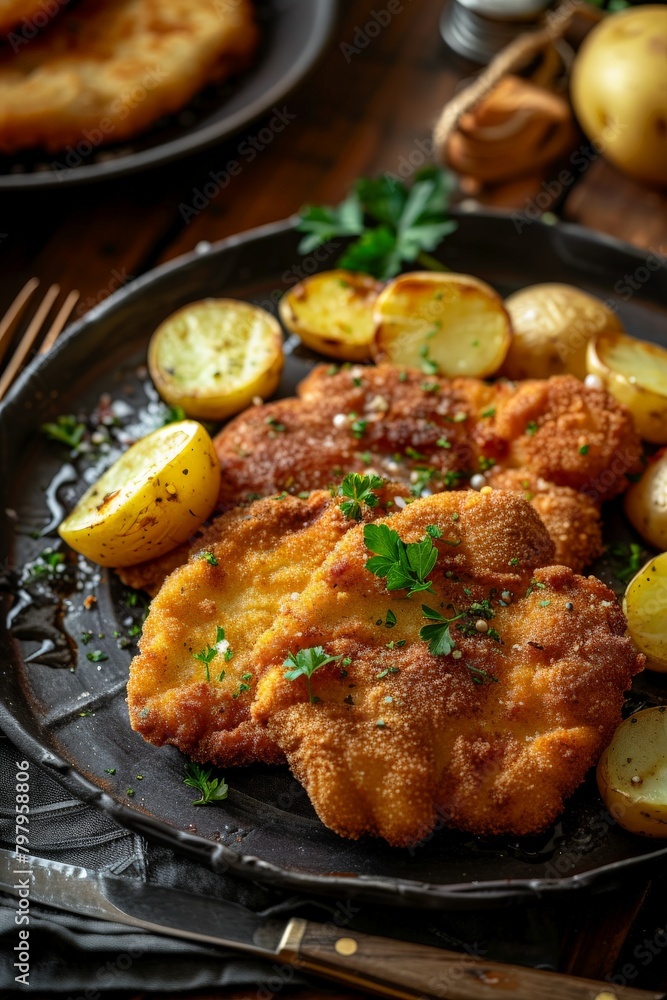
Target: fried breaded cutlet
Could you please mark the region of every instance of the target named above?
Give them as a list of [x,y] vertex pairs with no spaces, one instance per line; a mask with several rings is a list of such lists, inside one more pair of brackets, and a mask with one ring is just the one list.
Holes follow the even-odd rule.
[[48,20],[49,14],[43,14],[45,8],[44,0],[0,0],[0,35],[5,35],[22,20],[32,21],[36,14],[40,14]]
[[[189,561],[171,574],[152,601],[139,644],[140,652],[131,663],[128,698],[132,728],[154,745],[173,744],[195,759],[229,766],[262,761],[270,763],[283,760],[283,755],[265,731],[250,720],[249,711],[257,677],[252,649],[257,638],[270,626],[287,598],[298,596],[334,545],[357,522],[340,511],[343,500],[321,490],[304,499],[285,495],[262,500],[218,517],[194,544]],[[377,491],[378,506],[358,511],[367,521],[385,515],[404,490],[400,486]]]
[[[621,717],[624,692],[644,662],[625,636],[625,618],[612,592],[596,579],[579,577],[566,567],[550,566],[554,547],[539,517],[527,502],[510,493],[461,491],[419,499],[383,522],[407,544],[431,538],[437,549],[437,562],[429,577],[433,592],[388,591],[385,581],[366,568],[372,554],[364,540],[363,524],[344,535],[298,598],[288,602],[253,651],[253,670],[261,677],[251,715],[285,753],[295,776],[302,782],[322,822],[341,835],[355,839],[368,833],[401,847],[423,840],[438,822],[479,835],[535,833],[549,826],[609,741]],[[340,659],[323,666],[310,677],[312,701],[305,677],[287,678],[285,662],[289,655],[315,646]],[[434,637],[420,638],[420,629],[428,623],[421,604],[449,620],[449,642],[440,627],[440,652],[429,650]]]
[[[298,397],[252,408],[230,422],[214,440],[223,470],[220,504],[225,509],[252,495],[323,488],[350,471],[376,471],[379,475],[410,484],[415,495],[468,486],[473,475],[485,474],[493,487],[499,470],[522,469],[522,477],[552,485],[531,488],[533,503],[552,532],[561,562],[578,571],[600,552],[600,528],[595,506],[627,488],[627,475],[640,470],[641,444],[629,414],[606,392],[588,387],[571,375],[516,383],[500,381],[491,385],[475,379],[449,379],[383,366],[353,367],[331,374],[331,366],[321,365],[300,384]],[[576,533],[571,547],[562,537],[570,524]]]
[[511,491],[529,501],[542,520],[555,546],[553,563],[567,566],[579,573],[603,552],[601,523],[598,507],[589,496],[566,486],[556,486],[537,476],[518,469],[493,469],[488,477],[488,485],[493,489]]
[[115,0],[86,0],[73,11],[66,11],[39,37],[14,54],[8,50],[0,56],[0,149],[4,154],[39,146],[53,153],[83,141],[92,148],[126,139],[144,130],[161,117],[179,110],[205,85],[222,80],[250,64],[259,40],[251,0],[222,4],[214,0]]

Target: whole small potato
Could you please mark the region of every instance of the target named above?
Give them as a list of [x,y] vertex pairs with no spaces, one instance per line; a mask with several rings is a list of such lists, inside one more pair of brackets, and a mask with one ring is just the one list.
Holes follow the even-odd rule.
[[641,479],[630,487],[625,498],[625,512],[632,525],[647,542],[662,552],[667,551],[667,449],[662,449],[653,456]]
[[663,184],[667,183],[667,9],[662,3],[635,7],[607,16],[587,36],[574,62],[571,77],[571,95],[574,109],[582,127],[598,151],[622,170],[641,180]]
[[557,374],[570,373],[582,379],[586,377],[586,352],[588,341],[602,331],[613,330],[623,331],[623,327],[618,317],[597,298],[571,285],[556,283],[545,283],[526,287],[511,295],[504,301],[512,322],[513,337],[502,371],[509,378],[517,380],[528,378],[546,378]]

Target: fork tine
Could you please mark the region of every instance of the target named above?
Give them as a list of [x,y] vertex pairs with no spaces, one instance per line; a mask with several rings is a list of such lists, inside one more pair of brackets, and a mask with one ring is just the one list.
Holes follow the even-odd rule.
[[34,291],[39,285],[39,279],[33,276],[25,285],[17,295],[10,307],[0,322],[0,362],[2,361],[10,344],[15,328],[16,323],[23,311],[27,303]]
[[69,294],[57,314],[39,349],[39,354],[44,355],[51,349],[65,325],[81,294],[77,290],[73,290]]
[[58,285],[54,283],[48,290],[8,364],[0,380],[0,399],[1,401],[18,373],[26,357],[37,338],[44,322],[60,290]]

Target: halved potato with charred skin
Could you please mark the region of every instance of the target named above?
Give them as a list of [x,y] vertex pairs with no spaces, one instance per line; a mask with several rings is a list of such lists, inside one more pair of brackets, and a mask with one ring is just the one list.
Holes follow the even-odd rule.
[[390,282],[378,298],[374,314],[376,328],[373,350],[374,360],[402,367],[421,369],[426,375],[441,374],[448,377],[465,376],[483,378],[493,375],[504,361],[511,342],[511,322],[501,297],[486,283],[469,275],[427,272],[415,272],[402,275]]
[[70,547],[92,561],[104,566],[119,567],[134,565],[165,553],[189,538],[214,510],[220,486],[221,470],[212,442],[204,427],[195,421],[185,420],[162,427],[131,446],[84,495],[58,528],[59,534]]
[[327,356],[348,361],[365,361],[371,357],[371,346],[374,335],[373,307],[384,286],[369,275],[338,269],[316,274],[303,280],[282,297],[279,307],[280,318],[288,330],[298,336],[306,346]]
[[660,672],[667,672],[667,553],[663,553],[648,562],[630,582],[625,593],[623,606],[627,619],[628,631],[638,650],[647,656],[646,668]]
[[659,345],[635,338],[621,332],[605,331],[589,342],[587,354],[587,367],[589,374],[598,375],[611,395],[627,407],[633,417],[637,431],[644,440],[658,444],[667,444],[667,350]]
[[661,706],[641,711],[627,719],[618,727],[610,745],[600,759],[597,770],[598,787],[608,809],[622,827],[631,832],[652,837],[667,837],[667,708]]
[[148,363],[150,374],[161,397],[170,405],[181,407],[188,416],[203,420],[218,421],[237,413],[252,403],[253,397],[269,397],[278,386],[284,362],[281,330],[278,321],[264,309],[242,301],[230,299],[209,299],[193,303],[175,312],[160,325],[151,338],[148,353]]

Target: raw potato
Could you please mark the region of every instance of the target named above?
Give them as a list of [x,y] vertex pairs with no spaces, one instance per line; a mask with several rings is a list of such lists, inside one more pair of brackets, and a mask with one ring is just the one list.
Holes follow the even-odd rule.
[[628,336],[620,332],[605,332],[589,342],[587,353],[587,368],[589,373],[598,375],[611,395],[627,407],[633,417],[637,431],[645,440],[658,444],[667,444],[667,350],[661,346]]
[[651,457],[647,468],[639,481],[631,486],[625,496],[625,511],[628,518],[640,535],[651,545],[663,552],[667,550],[667,450],[662,450]]
[[314,275],[303,280],[282,297],[279,307],[280,317],[288,330],[298,336],[306,346],[327,356],[348,361],[364,361],[370,359],[374,333],[373,308],[384,284],[365,274],[338,269]]
[[217,421],[238,413],[251,403],[254,397],[267,398],[277,389],[284,362],[281,327],[273,316],[259,307],[234,299],[208,299],[188,305],[170,316],[156,330],[149,345],[148,364],[151,376],[160,395],[169,405],[181,407],[188,416],[204,420]]
[[653,837],[667,837],[667,708],[658,707],[640,711],[623,722],[616,731],[611,743],[600,760],[597,770],[598,787],[608,809],[622,827],[630,832]]
[[205,429],[196,421],[186,420],[162,427],[131,446],[84,495],[58,529],[61,537],[72,548],[94,562],[104,566],[120,567],[133,565],[158,556],[179,545],[193,534],[214,509],[220,488],[221,470],[211,439]]
[[503,367],[503,374],[511,379],[546,378],[557,374],[570,373],[583,380],[586,375],[586,353],[589,340],[599,333],[624,329],[616,314],[606,307],[599,299],[568,284],[546,283],[526,287],[511,295],[504,301],[512,322],[513,336],[509,351]]
[[647,563],[628,585],[624,599],[624,611],[626,615],[628,631],[638,650],[647,656],[646,667],[657,672],[667,672],[667,553],[663,553]]
[[581,125],[598,150],[614,164],[638,179],[661,184],[667,183],[667,60],[665,56],[667,33],[667,10],[662,3],[636,7],[606,16],[585,39],[574,62],[571,77],[571,95],[574,108]]
[[422,369],[425,374],[441,374],[448,377],[465,376],[484,378],[494,374],[505,359],[511,341],[511,323],[501,297],[486,283],[472,276],[450,273],[414,272],[402,275],[390,282],[378,298],[374,315],[376,327],[373,355],[376,362],[387,362],[398,367]]

